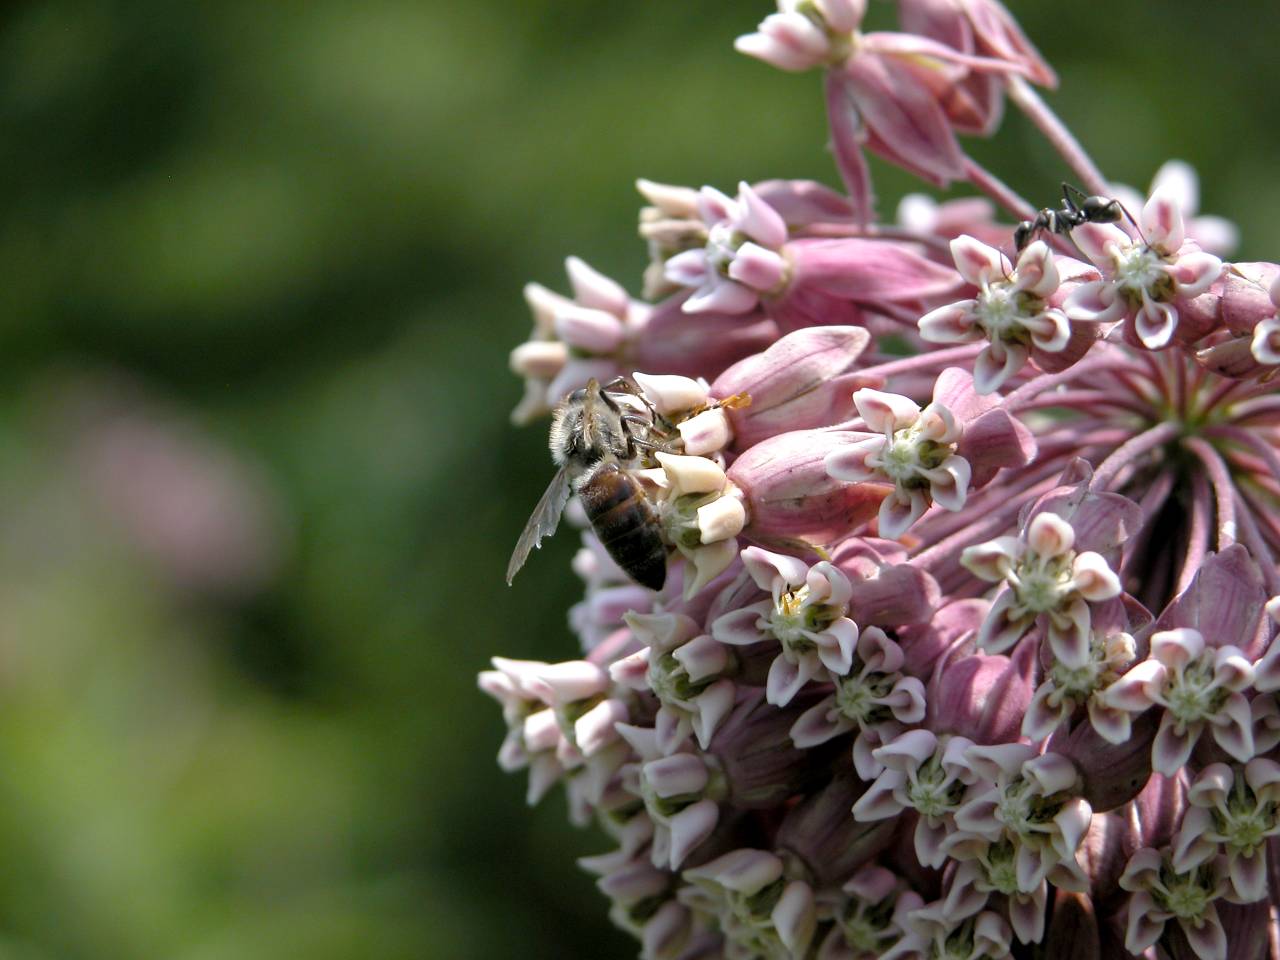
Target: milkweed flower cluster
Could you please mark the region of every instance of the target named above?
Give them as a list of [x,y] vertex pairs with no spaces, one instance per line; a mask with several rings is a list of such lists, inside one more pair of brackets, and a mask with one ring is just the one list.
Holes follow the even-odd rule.
[[[1280,329],[1280,264],[1229,261],[1235,229],[1219,218],[1197,216],[1194,174],[1182,163],[1162,167],[1149,198],[1108,182],[1034,90],[1057,79],[997,0],[898,0],[900,32],[862,32],[864,0],[782,0],[736,48],[781,70],[821,73],[840,189],[788,179],[699,190],[644,181],[640,230],[651,256],[640,298],[571,257],[569,297],[530,286],[535,331],[511,356],[527,388],[514,419],[527,423],[588,381],[627,377],[641,404],[670,428],[628,468],[668,549],[666,586],[656,592],[635,584],[580,515],[582,600],[568,614],[579,658],[556,664],[496,658],[479,682],[504,708],[503,769],[527,771],[530,803],[562,784],[574,823],[601,827],[611,848],[582,862],[647,960],[838,960],[1032,957],[1280,958]],[[1125,218],[1045,231],[1017,251],[1013,230],[1037,212],[965,153],[961,136],[990,134],[1007,103],[1027,114],[1092,194],[1119,199]],[[979,196],[905,200],[894,223],[876,218],[866,150],[940,187],[962,182]]]

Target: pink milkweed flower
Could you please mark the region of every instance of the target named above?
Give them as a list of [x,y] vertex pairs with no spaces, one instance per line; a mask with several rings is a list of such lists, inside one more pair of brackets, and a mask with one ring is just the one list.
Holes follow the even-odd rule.
[[949,855],[959,861],[959,866],[951,875],[949,888],[942,902],[948,914],[957,917],[975,914],[986,906],[992,893],[1002,897],[1006,905],[1014,936],[1023,943],[1037,943],[1043,939],[1048,886],[1043,880],[1029,890],[1021,889],[1017,876],[1015,846],[1007,840],[992,842],[979,838],[956,834],[951,838],[958,842],[946,844]]
[[1073,321],[1110,323],[1126,319],[1137,342],[1154,351],[1170,344],[1179,325],[1179,305],[1207,291],[1222,272],[1222,261],[1186,238],[1182,215],[1175,201],[1167,193],[1157,192],[1145,203],[1140,217],[1141,239],[1135,239],[1117,225],[1086,223],[1072,232],[1073,239],[1103,275],[1104,279],[1079,285],[1066,299],[1063,310]]
[[934,503],[953,511],[963,508],[971,476],[970,462],[955,454],[963,429],[949,409],[937,401],[923,408],[907,397],[864,388],[854,393],[854,402],[868,430],[877,435],[829,453],[826,459],[827,472],[836,479],[855,483],[873,480],[891,483],[894,489],[881,503],[879,513],[879,534],[892,540],[900,536]]
[[[987,343],[975,360],[974,379],[978,394],[991,394],[1022,369],[1029,358],[1065,352],[1072,340],[1073,329],[1065,313],[1053,303],[1060,281],[1054,255],[1043,241],[1036,241],[1023,250],[1014,267],[1000,251],[966,235],[951,241],[951,249],[958,270],[967,282],[979,288],[977,298],[959,301],[929,312],[917,321],[922,338],[931,343],[966,343],[986,339]],[[1076,337],[1085,348],[1092,338],[1080,333]]]
[[[1253,757],[1252,718],[1249,703],[1243,692],[1253,683],[1253,666],[1237,647],[1227,645],[1216,647],[1208,645],[1199,630],[1183,627],[1154,633],[1150,639],[1150,657],[1134,666],[1104,693],[1104,700],[1111,706],[1130,715],[1142,713],[1155,704],[1165,708],[1153,746],[1152,763],[1155,770],[1171,777],[1185,765],[1207,725],[1219,746],[1242,763]],[[1128,729],[1114,731],[1116,735],[1128,736]]]
[[770,668],[766,685],[767,702],[785,707],[810,680],[833,680],[850,672],[859,635],[858,627],[847,615],[852,590],[848,580],[831,562],[823,561],[811,567],[802,560],[769,552],[754,546],[742,551],[743,564],[755,582],[770,598],[720,616],[711,626],[711,635],[718,641],[732,645],[751,645],[773,638],[781,647]]
[[1169,920],[1176,920],[1196,956],[1202,960],[1227,960],[1227,939],[1214,901],[1230,899],[1228,873],[1224,858],[1218,857],[1200,864],[1188,871],[1176,870],[1167,849],[1163,851],[1145,847],[1133,854],[1120,880],[1120,886],[1132,894],[1128,907],[1125,946],[1131,953],[1140,954],[1159,941]]
[[683,309],[686,313],[710,311],[732,314],[746,314],[756,307],[762,295],[779,291],[787,284],[789,264],[780,252],[788,237],[787,225],[780,215],[746,183],[741,182],[736,200],[711,187],[703,187],[699,194],[698,210],[707,228],[707,241],[703,248],[683,251],[666,261],[665,275],[671,282],[696,289],[684,302]]
[[1214,763],[1202,770],[1188,791],[1189,807],[1172,848],[1173,866],[1182,874],[1223,852],[1234,893],[1243,902],[1258,901],[1267,895],[1267,839],[1280,834],[1280,763],[1256,756],[1243,767],[1233,767],[1223,763]]
[[1016,742],[985,746],[975,745],[966,750],[966,758],[979,779],[969,788],[965,801],[954,814],[955,831],[942,843],[945,851],[969,836],[995,843],[1006,841],[1012,845],[1017,888],[1024,893],[1032,893],[1045,880],[1061,887],[1085,891],[1089,883],[1075,857],[1090,823],[1093,810],[1080,794],[1081,780],[1074,763],[1057,753],[1038,754],[1036,748]]
[[1102,554],[1091,551],[1077,553],[1074,549],[1076,534],[1071,523],[1047,509],[1035,515],[1019,537],[1004,537],[965,549],[959,562],[979,579],[1001,584],[977,640],[982,648],[1001,652],[1016,643],[1042,613],[1049,616],[1054,653],[1070,666],[1083,667],[1088,661],[1089,602],[1105,600],[1120,595],[1120,581]]
[[899,23],[905,31],[929,37],[962,52],[1018,63],[1024,68],[1027,79],[1034,83],[1051,88],[1057,87],[1057,77],[1004,6],[996,0],[901,0],[899,7]]
[[937,868],[946,860],[942,842],[955,829],[954,814],[959,809],[967,787],[979,779],[967,758],[967,751],[974,743],[964,737],[944,735],[940,738],[925,728],[903,732],[894,740],[874,751],[874,757],[884,768],[867,791],[853,806],[854,818],[868,821],[900,816],[904,810],[914,810],[919,814],[914,831],[914,847],[919,863]]
[[1122,631],[1104,633],[1095,629],[1089,632],[1088,660],[1080,665],[1071,665],[1051,655],[1041,683],[1034,693],[1023,722],[1022,734],[1033,740],[1043,739],[1068,720],[1082,706],[1086,708],[1089,721],[1096,730],[1107,730],[1117,737],[1121,728],[1128,730],[1128,715],[1106,704],[1102,693],[1123,674],[1136,659],[1136,648],[1133,636]]
[[901,648],[877,627],[866,627],[860,633],[851,667],[844,676],[833,677],[833,692],[796,719],[789,733],[798,747],[815,746],[857,729],[853,747],[853,757],[859,776],[869,780],[881,771],[880,765],[872,756],[873,750],[894,737],[907,725],[919,723],[925,716],[925,687],[919,679],[901,675],[904,658]]
[[[1162,164],[1153,177],[1145,196],[1150,196],[1162,191],[1176,203],[1184,218],[1187,236],[1207,252],[1222,257],[1230,256],[1239,245],[1239,230],[1235,224],[1223,217],[1212,215],[1199,215],[1199,179],[1194,167],[1182,160],[1172,159]],[[1135,189],[1123,184],[1111,184],[1109,194],[1129,210],[1140,209],[1146,197]]]
[[907,915],[908,932],[900,942],[883,955],[879,960],[933,960],[940,957],[956,957],[965,960],[1002,960],[1010,955],[1012,934],[1008,923],[995,912],[986,911],[964,918],[950,916],[945,901],[936,901]]
[[924,905],[923,899],[900,878],[883,866],[868,864],[841,886],[838,894],[822,890],[817,896],[818,919],[831,922],[831,927],[818,949],[816,960],[878,960],[905,935],[908,914]]
[[699,625],[690,617],[673,613],[640,614],[632,612],[625,615],[626,624],[645,646],[640,650],[612,663],[608,670],[614,682],[634,690],[653,692],[660,704],[653,722],[659,748],[667,753],[674,752],[691,733],[704,751],[736,702],[736,687],[727,675],[737,664],[730,651],[706,634],[699,635]]
[[738,849],[700,866],[686,870],[681,875],[691,884],[680,891],[681,900],[697,912],[717,918],[731,955],[761,957],[770,960],[788,960],[805,957],[816,932],[816,913],[813,889],[804,880],[788,878],[783,860],[774,854],[759,849]]
[[736,536],[742,531],[746,518],[742,501],[720,465],[710,458],[660,452],[655,455],[661,469],[642,471],[642,476],[654,485],[656,493],[652,500],[666,539],[684,556],[691,571],[686,567],[683,589],[685,600],[691,598],[731,565],[738,555]]

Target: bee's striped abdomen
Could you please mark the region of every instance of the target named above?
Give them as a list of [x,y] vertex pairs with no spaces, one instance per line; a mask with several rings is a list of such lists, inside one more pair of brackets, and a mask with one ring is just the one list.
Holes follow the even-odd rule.
[[610,463],[596,468],[578,490],[587,515],[603,546],[619,567],[637,582],[651,589],[660,589],[665,582],[667,552],[656,516],[639,482],[616,464]]

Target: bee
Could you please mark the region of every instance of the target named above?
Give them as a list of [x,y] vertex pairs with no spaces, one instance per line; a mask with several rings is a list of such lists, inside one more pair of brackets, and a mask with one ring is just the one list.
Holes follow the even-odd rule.
[[507,584],[511,583],[534,547],[539,547],[542,539],[554,533],[569,497],[577,492],[594,530],[610,557],[635,581],[653,590],[661,589],[666,579],[667,549],[659,519],[639,480],[631,472],[654,453],[678,445],[673,425],[655,411],[632,380],[621,377],[602,387],[595,379],[569,394],[554,410],[550,436],[551,451],[558,470],[534,510],[515,547],[507,569]]
[[1066,236],[1074,229],[1085,223],[1115,223],[1128,214],[1118,201],[1100,196],[1087,196],[1080,190],[1064,182],[1062,186],[1063,194],[1063,206],[1057,210],[1046,208],[1040,210],[1035,218],[1021,222],[1015,230],[1014,238],[1015,252],[1020,253],[1028,246],[1032,238],[1041,231]]

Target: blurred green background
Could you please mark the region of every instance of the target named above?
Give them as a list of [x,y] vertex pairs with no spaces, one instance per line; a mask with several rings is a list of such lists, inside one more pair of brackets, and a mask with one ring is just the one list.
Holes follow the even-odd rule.
[[[506,372],[506,354],[530,325],[519,289],[530,278],[564,290],[563,256],[575,252],[637,292],[645,252],[634,236],[636,176],[695,185],[788,176],[835,180],[825,152],[817,77],[784,75],[733,53],[730,42],[772,9],[766,3],[672,0],[104,2],[8,3],[0,15],[0,727],[0,958],[255,960],[269,958],[616,958],[636,952],[605,920],[605,903],[572,859],[606,848],[602,837],[569,829],[558,792],[533,812],[523,807],[524,780],[497,772],[500,713],[473,685],[490,654],[560,659],[576,652],[563,615],[577,594],[568,536],[534,557],[512,590],[501,581],[508,552],[549,474],[543,431],[507,425],[521,386]],[[1203,209],[1233,217],[1244,231],[1243,259],[1280,256],[1276,40],[1280,15],[1262,3],[1016,3],[1014,9],[1064,79],[1054,103],[1112,178],[1144,186],[1161,160],[1179,155],[1202,171]],[[1017,116],[995,141],[971,144],[976,156],[1030,196],[1049,203],[1065,173]],[[877,165],[884,213],[912,182]]]

